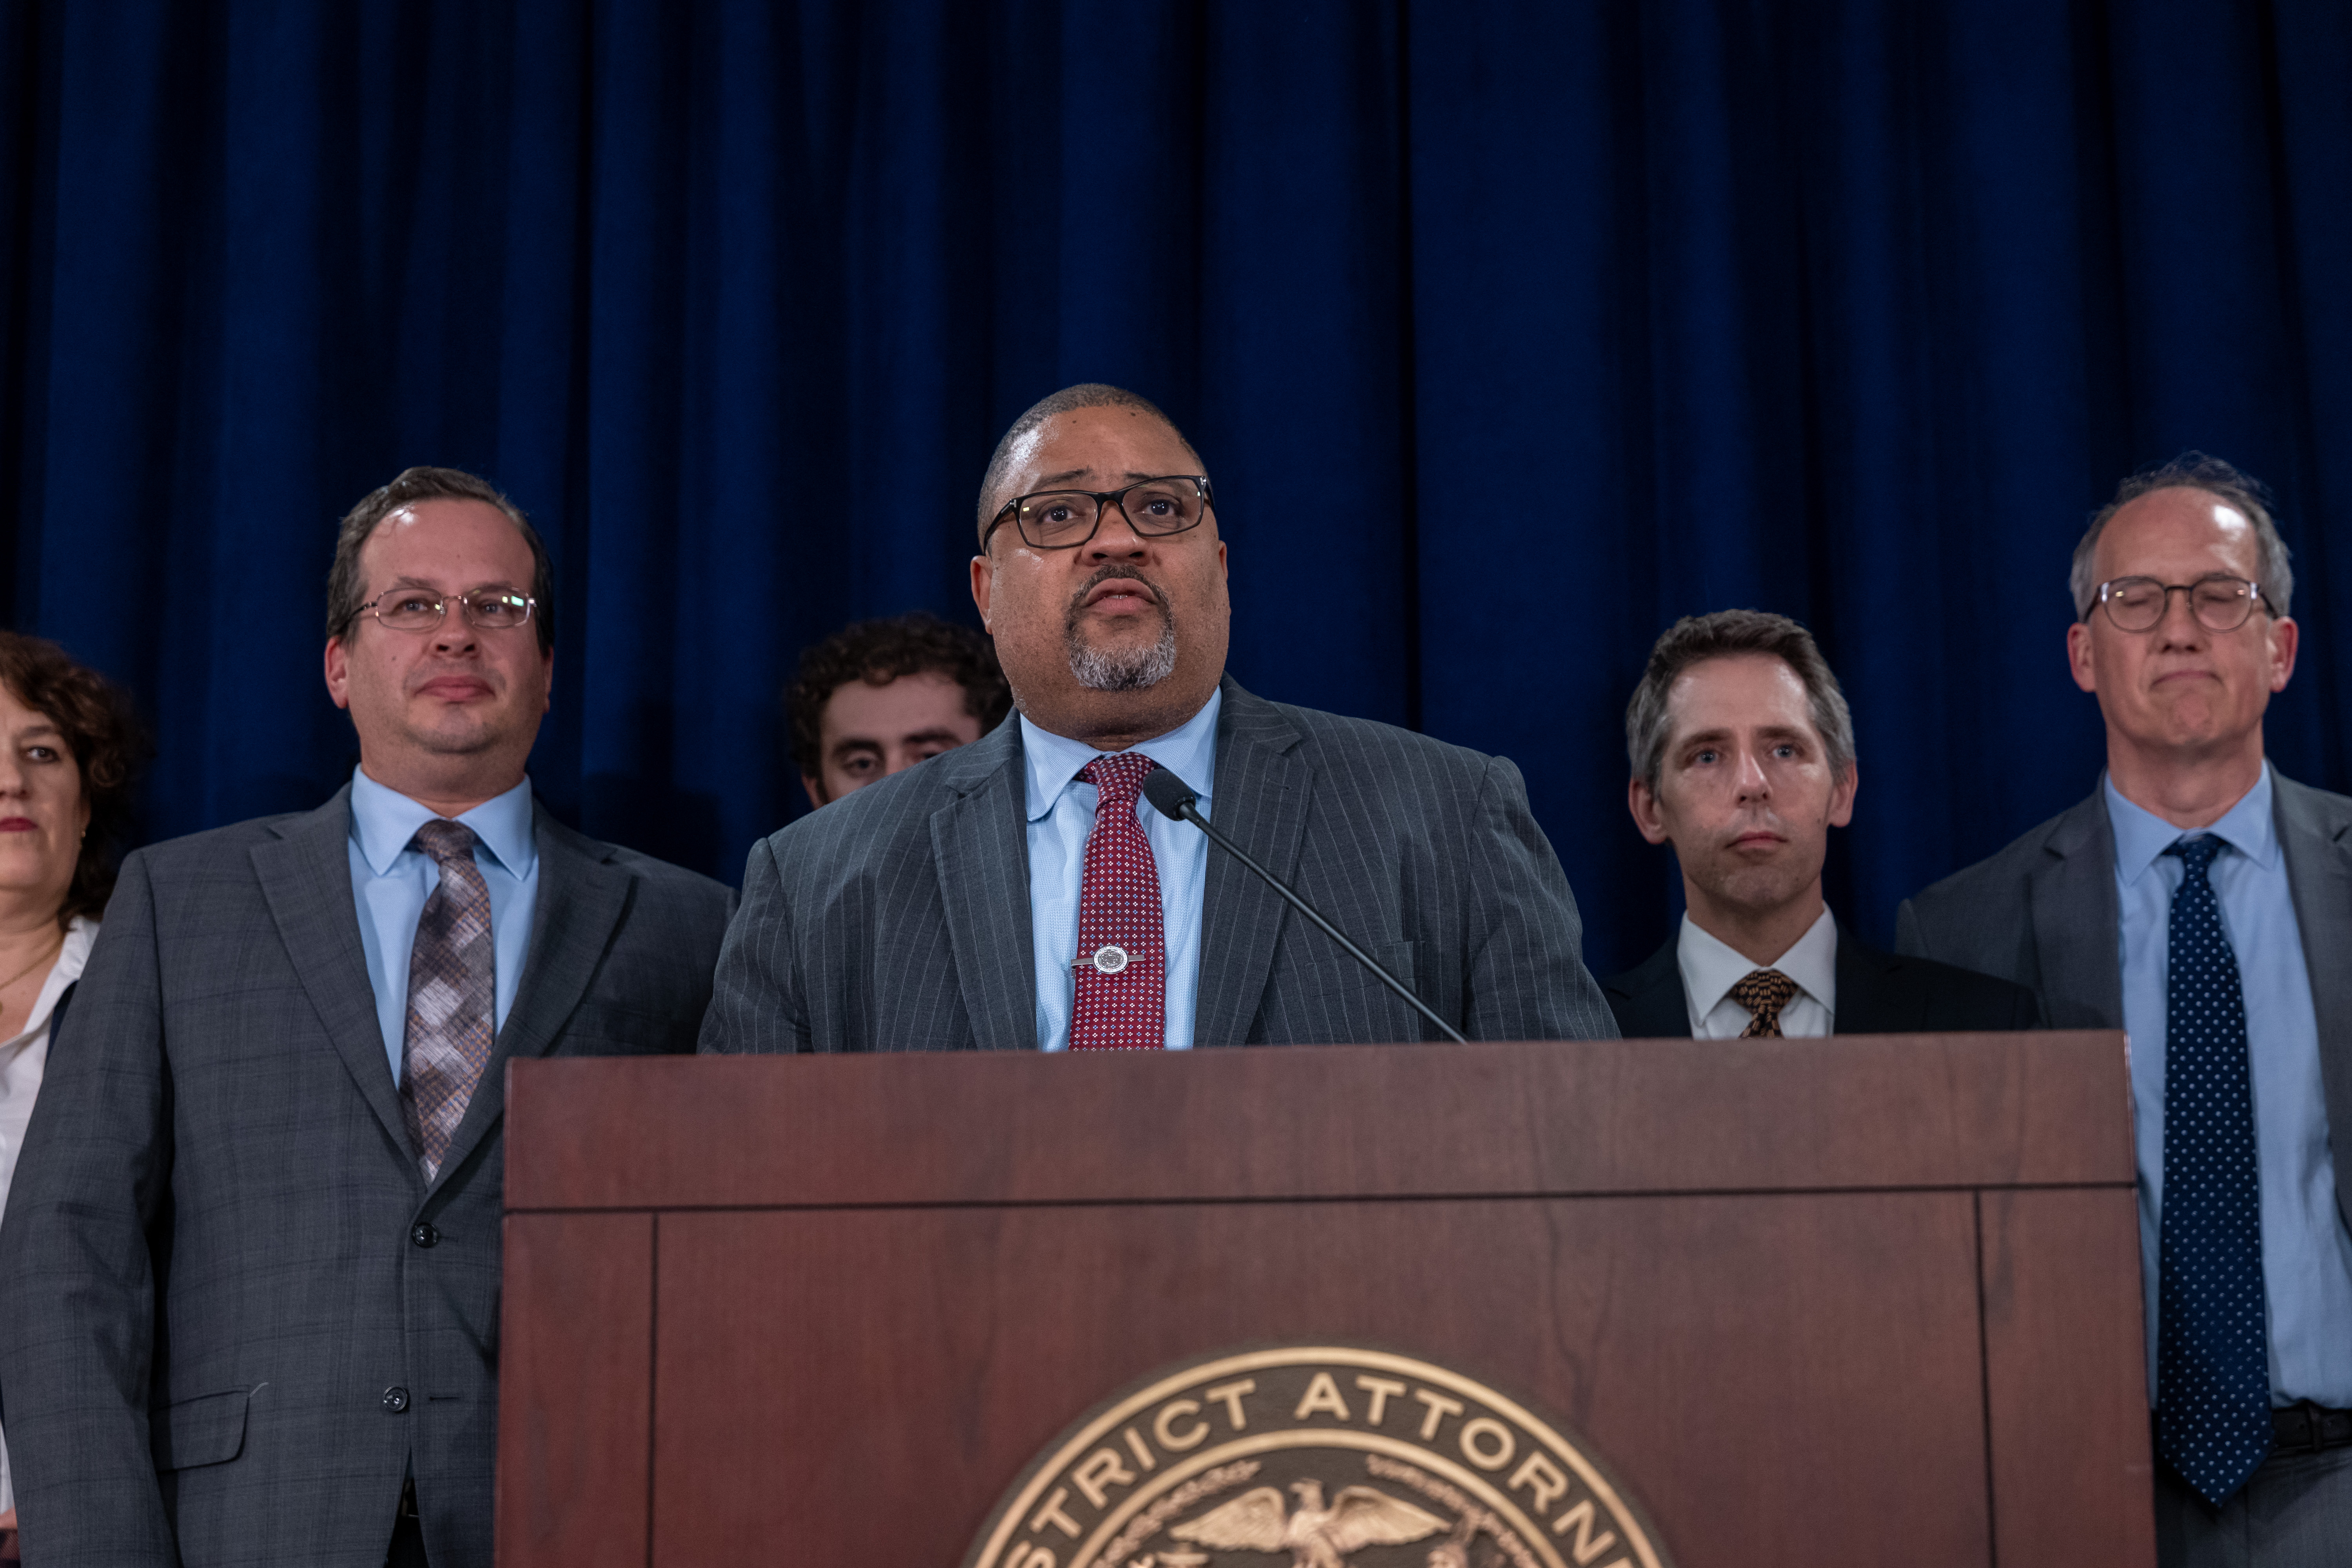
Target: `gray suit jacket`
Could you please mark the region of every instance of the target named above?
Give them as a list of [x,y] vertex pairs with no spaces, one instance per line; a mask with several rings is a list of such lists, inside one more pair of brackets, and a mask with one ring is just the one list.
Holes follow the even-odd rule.
[[[1217,731],[1216,824],[1473,1039],[1613,1037],[1612,1015],[1580,956],[1580,926],[1573,898],[1512,763],[1383,725],[1263,701],[1227,679]],[[865,788],[791,825],[753,848],[740,910],[729,931],[701,1042],[705,1052],[1034,1049],[1037,1047],[1023,752],[1019,722],[1010,720],[980,741]],[[1421,1040],[1433,1029],[1230,856],[1210,849],[1195,1039],[1198,1045]]]
[[499,1291],[504,1063],[513,1058],[688,1052],[696,1039],[732,896],[719,883],[582,837],[539,811],[540,881],[529,957],[512,1008],[436,1182],[427,1188],[411,1153],[361,944],[346,847],[348,790],[314,813],[243,824],[150,847],[130,857],[46,1073],[0,1236],[0,1413],[15,1463],[26,1561],[57,1568],[251,1564],[382,1566],[404,1477],[412,1472],[435,1568],[486,1568],[490,1562]]
[[[1900,906],[1897,950],[2014,980],[2036,990],[2048,1026],[2058,1030],[2124,1028],[2114,839],[2102,790],[1984,860],[1927,889]],[[2352,1151],[2352,970],[2337,945],[2352,933],[2352,799],[2297,784],[2273,770],[2273,809],[2314,995],[2332,1147]],[[2338,1156],[2336,1173],[2339,1207],[2352,1224],[2352,1160]]]

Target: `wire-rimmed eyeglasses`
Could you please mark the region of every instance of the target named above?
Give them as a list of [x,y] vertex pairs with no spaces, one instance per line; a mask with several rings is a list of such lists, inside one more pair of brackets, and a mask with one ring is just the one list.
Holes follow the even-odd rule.
[[355,608],[353,618],[362,613],[371,614],[388,629],[408,633],[436,630],[445,622],[450,603],[458,603],[467,624],[482,630],[511,630],[528,624],[535,607],[535,599],[505,588],[479,588],[453,598],[414,586],[394,588]]
[[2153,629],[2164,619],[2173,592],[2185,594],[2196,620],[2208,630],[2218,632],[2234,631],[2249,619],[2256,604],[2275,614],[2256,583],[2222,574],[2211,574],[2189,584],[2165,584],[2150,576],[2126,576],[2100,584],[2096,595],[2113,625],[2123,631],[2138,632]]
[[1213,494],[1205,476],[1156,476],[1106,493],[1056,489],[1017,497],[1006,502],[981,535],[980,549],[984,553],[993,531],[1010,518],[1024,542],[1037,549],[1074,548],[1092,540],[1108,510],[1114,507],[1139,537],[1171,536],[1196,527],[1213,508]]

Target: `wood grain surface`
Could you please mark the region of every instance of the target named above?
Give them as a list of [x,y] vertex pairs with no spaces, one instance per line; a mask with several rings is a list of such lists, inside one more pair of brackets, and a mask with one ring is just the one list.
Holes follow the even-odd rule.
[[1580,1436],[1640,1501],[1678,1566],[1875,1563],[2146,1568],[2153,1560],[2133,1175],[2121,1037],[2080,1034],[1749,1043],[1675,1042],[1226,1051],[1100,1060],[1010,1056],[522,1062],[510,1078],[506,1376],[502,1387],[499,1560],[504,1568],[852,1562],[954,1568],[997,1497],[1057,1434],[1119,1388],[1172,1362],[1268,1339],[1339,1338],[1394,1347],[1515,1392]]
[[650,1503],[655,1216],[644,1214],[512,1215],[505,1222],[496,1553],[500,1563],[612,1568],[647,1563]]
[[2089,1562],[2096,1552],[2122,1553],[2116,1560],[2147,1563],[2154,1558],[2153,1471],[2136,1195],[2130,1189],[1987,1192],[1981,1198],[1987,1386],[2000,1562],[2006,1564]]
[[2128,1183],[2133,1174],[2122,1035],[2116,1032],[1756,1041],[1638,1041],[1316,1047],[1067,1056],[1025,1053],[516,1061],[509,1068],[507,1194],[509,1209],[810,1205],[1685,1191]]
[[763,1542],[794,1542],[796,1561],[955,1564],[1007,1483],[1067,1425],[1114,1390],[1170,1362],[1257,1340],[1337,1337],[1387,1345],[1517,1391],[1582,1434],[1643,1503],[1678,1563],[1984,1563],[1988,1535],[1971,1198],[1961,1193],[1730,1197],[798,1213],[709,1213],[665,1218],[657,1376],[656,1565],[752,1562]]

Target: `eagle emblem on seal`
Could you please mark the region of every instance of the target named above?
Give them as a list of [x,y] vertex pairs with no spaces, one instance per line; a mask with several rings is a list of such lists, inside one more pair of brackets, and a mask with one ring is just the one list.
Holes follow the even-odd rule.
[[1509,1394],[1446,1366],[1387,1347],[1319,1340],[1233,1347],[1203,1353],[1146,1376],[1077,1419],[1012,1484],[980,1529],[961,1568],[1673,1568],[1626,1490],[1583,1442]]
[[1327,1506],[1321,1481],[1307,1478],[1290,1483],[1299,1501],[1288,1509],[1279,1490],[1264,1485],[1222,1504],[1191,1521],[1170,1527],[1171,1538],[1223,1550],[1245,1550],[1270,1554],[1290,1553],[1292,1568],[1344,1568],[1346,1557],[1369,1545],[1410,1543],[1447,1530],[1450,1521],[1369,1485],[1347,1485]]

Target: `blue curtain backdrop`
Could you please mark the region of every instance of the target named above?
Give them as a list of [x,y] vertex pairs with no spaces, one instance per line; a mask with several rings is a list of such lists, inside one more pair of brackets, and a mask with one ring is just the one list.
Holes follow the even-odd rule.
[[589,831],[732,879],[751,841],[803,809],[782,742],[776,694],[799,647],[853,617],[924,606],[965,618],[973,490],[994,437],[1035,396],[1078,379],[1126,384],[1168,406],[1212,466],[1234,554],[1236,676],[1265,696],[1402,723],[1517,760],[1584,906],[1595,968],[1633,962],[1669,930],[1674,875],[1625,817],[1622,708],[1652,638],[1678,615],[1745,604],[1797,615],[1819,632],[1854,702],[1864,765],[1858,820],[1832,851],[1832,900],[1883,938],[1895,900],[2084,795],[2102,757],[2097,716],[2062,664],[2067,552],[2120,473],[2191,447],[2223,454],[2274,484],[2299,570],[2306,657],[2269,731],[2284,769],[2341,790],[2352,647],[2337,614],[2352,558],[2324,525],[2352,499],[2352,10],[2330,0],[1893,0],[1874,4],[910,0],[786,4],[0,0],[0,562],[15,618],[131,684],[158,730],[151,837],[316,804],[351,767],[354,746],[320,684],[322,583],[337,514],[403,465],[442,462],[489,474],[541,521],[561,575],[557,703],[532,765],[545,796]]

